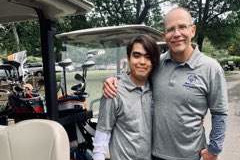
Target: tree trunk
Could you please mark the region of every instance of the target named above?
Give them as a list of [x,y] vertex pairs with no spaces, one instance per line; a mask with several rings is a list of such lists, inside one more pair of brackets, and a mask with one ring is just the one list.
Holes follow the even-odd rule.
[[19,37],[17,32],[16,27],[14,23],[12,23],[12,28],[14,36],[16,43],[16,48],[19,53],[20,50],[20,44]]
[[140,24],[143,23],[147,16],[147,14],[148,14],[151,7],[151,5],[150,1],[144,1],[144,7],[141,13],[137,13],[139,14],[137,19],[136,20],[136,24]]
[[203,33],[199,32],[197,36],[197,43],[200,51],[202,51],[203,42],[205,37]]

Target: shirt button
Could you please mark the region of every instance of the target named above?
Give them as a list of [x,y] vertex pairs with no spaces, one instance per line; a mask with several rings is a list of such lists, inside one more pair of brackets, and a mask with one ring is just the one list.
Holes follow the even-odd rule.
[[174,80],[170,80],[169,85],[169,86],[173,87],[175,83],[175,81]]
[[173,74],[170,79],[169,84],[169,86],[173,87],[175,85],[175,81],[176,77],[175,74]]

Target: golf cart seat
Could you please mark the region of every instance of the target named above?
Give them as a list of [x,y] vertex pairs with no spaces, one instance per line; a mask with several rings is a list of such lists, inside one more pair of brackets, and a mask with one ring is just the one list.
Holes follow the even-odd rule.
[[33,119],[29,120],[22,121],[13,125],[2,127],[4,126],[0,126],[0,159],[3,160],[70,160],[70,151],[69,140],[66,132],[62,126],[55,121],[39,119]]

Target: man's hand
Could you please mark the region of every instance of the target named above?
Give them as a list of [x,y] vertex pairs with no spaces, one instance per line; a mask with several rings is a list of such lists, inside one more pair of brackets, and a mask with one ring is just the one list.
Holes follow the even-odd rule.
[[219,156],[215,155],[214,155],[207,150],[208,149],[205,149],[201,150],[201,156],[203,159],[204,160],[217,160],[217,157]]
[[118,81],[116,77],[111,77],[107,78],[104,82],[103,87],[103,94],[105,98],[112,98],[116,97],[117,91],[117,81]]

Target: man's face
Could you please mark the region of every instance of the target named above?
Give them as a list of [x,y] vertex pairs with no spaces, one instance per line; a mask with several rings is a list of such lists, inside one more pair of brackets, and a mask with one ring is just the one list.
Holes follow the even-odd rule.
[[195,25],[192,24],[191,19],[187,13],[185,11],[181,10],[176,10],[168,14],[165,20],[165,39],[168,45],[171,52],[175,54],[179,54],[183,53],[188,52],[189,48],[191,48],[191,39],[194,37],[196,28]]
[[151,71],[152,67],[152,62],[151,64],[149,53],[148,55],[146,51],[143,47],[142,44],[138,43],[135,43],[133,46],[132,51],[128,60],[130,71],[130,75],[134,82],[135,80],[140,81],[144,80],[145,81],[148,77]]

